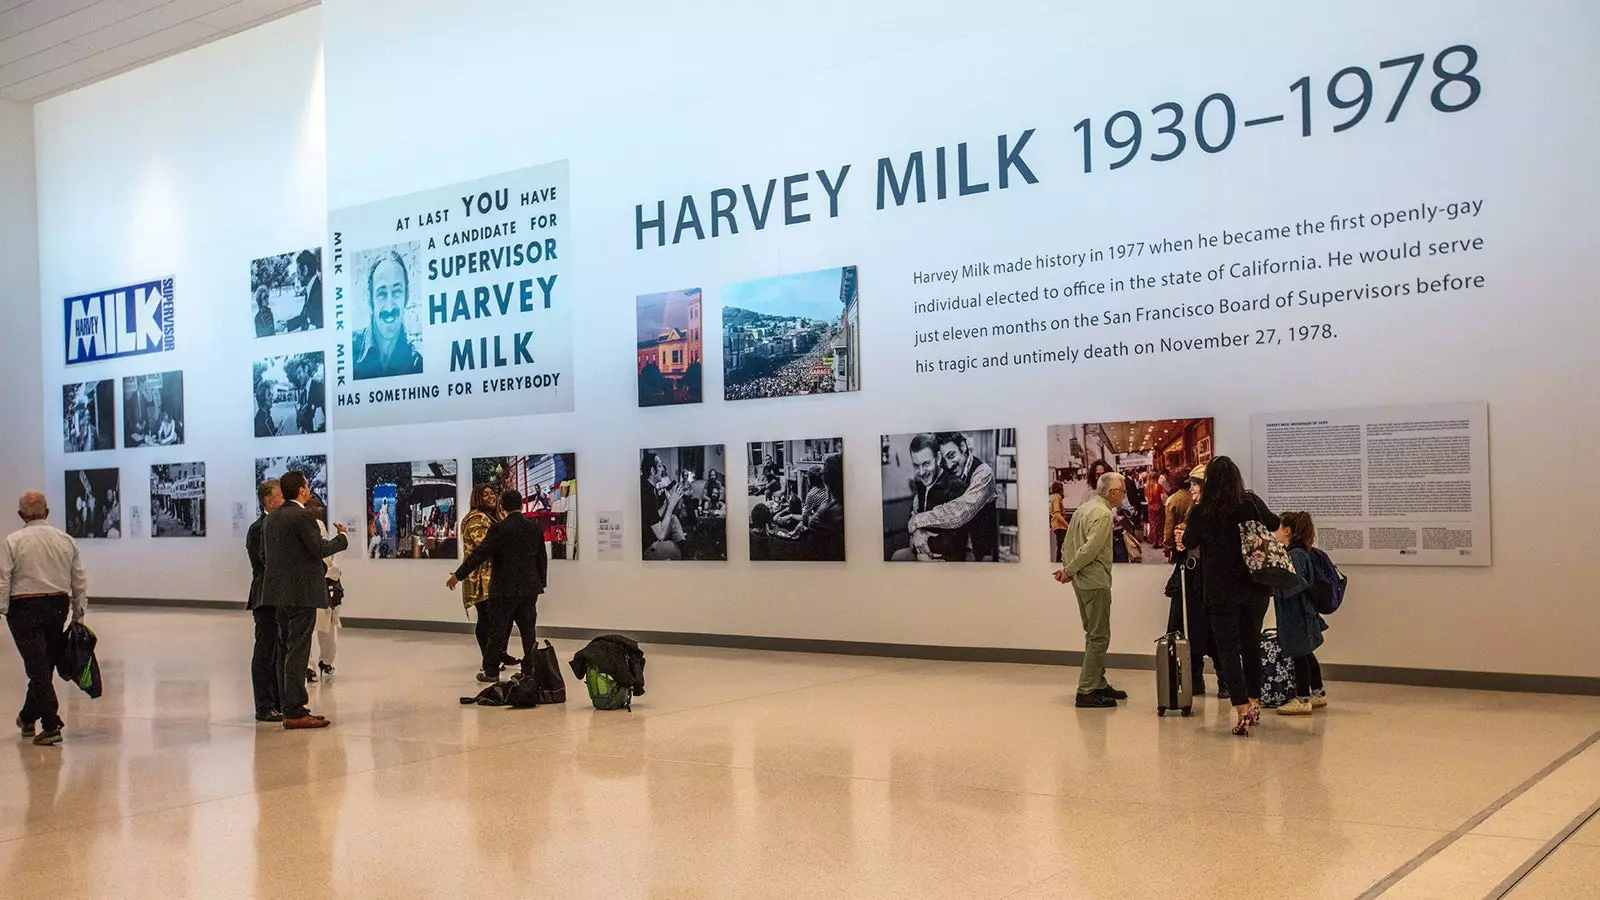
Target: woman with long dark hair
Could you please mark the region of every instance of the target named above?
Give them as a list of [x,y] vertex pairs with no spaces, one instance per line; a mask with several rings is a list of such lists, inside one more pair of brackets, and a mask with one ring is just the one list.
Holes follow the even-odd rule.
[[1254,581],[1244,560],[1239,525],[1254,520],[1274,532],[1282,523],[1255,494],[1246,489],[1238,466],[1225,455],[1208,462],[1199,500],[1189,513],[1185,525],[1175,535],[1179,549],[1199,552],[1203,597],[1212,626],[1221,676],[1236,712],[1233,734],[1248,737],[1250,727],[1259,723],[1262,675],[1259,638],[1270,597],[1270,589]]

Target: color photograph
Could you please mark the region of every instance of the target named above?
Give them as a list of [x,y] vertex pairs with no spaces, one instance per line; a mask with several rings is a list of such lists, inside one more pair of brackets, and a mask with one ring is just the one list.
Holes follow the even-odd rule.
[[116,468],[85,470],[70,470],[65,473],[65,530],[71,537],[86,539],[115,539],[121,537],[120,472]]
[[299,471],[307,477],[312,494],[323,502],[325,510],[329,503],[328,460],[325,454],[294,455],[260,458],[255,459],[253,487],[271,479],[280,481],[288,471]]
[[254,433],[257,438],[277,436],[324,433],[327,427],[324,352],[318,351],[291,355],[272,357],[253,363],[252,378],[255,408],[254,417]]
[[111,379],[64,385],[63,390],[63,409],[62,416],[64,452],[70,453],[115,449],[115,430],[114,407],[115,382]]
[[727,506],[725,449],[723,445],[710,445],[641,450],[640,486],[642,557],[645,561],[672,560],[722,561],[727,559]]
[[320,247],[295,252],[283,253],[254,260],[251,264],[251,289],[255,336],[259,338],[294,332],[318,330],[323,326],[322,264]]
[[576,559],[578,548],[578,488],[575,453],[507,457],[473,458],[472,463],[472,483],[475,496],[478,486],[487,485],[497,494],[506,490],[517,490],[524,499],[520,512],[543,527],[550,559]]
[[426,309],[418,304],[411,290],[417,275],[419,244],[409,243],[361,251],[353,255],[352,266],[357,275],[356,296],[348,298],[346,308],[352,311],[351,369],[355,381],[418,374],[424,371],[421,333]]
[[454,559],[457,555],[457,464],[455,459],[366,465],[368,527],[368,556],[374,559]]
[[702,316],[702,296],[699,287],[686,290],[639,296],[637,300],[637,346],[636,363],[639,407],[647,407],[699,403],[703,401]]
[[860,389],[860,335],[856,266],[836,268],[729,284],[722,291],[724,394],[727,401],[856,391]]
[[843,438],[830,438],[752,443],[748,445],[747,483],[750,502],[749,527],[750,559],[754,561],[845,561],[845,531]]
[[123,404],[124,448],[132,448],[179,445],[184,443],[184,406],[183,375],[181,371],[123,377]]
[[201,462],[152,465],[150,477],[150,514],[151,538],[180,537],[204,537],[206,533],[206,487],[205,464]]
[[1212,459],[1213,419],[1195,418],[1050,426],[1047,436],[1047,452],[1052,562],[1060,562],[1060,548],[1073,513],[1094,494],[1099,476],[1110,471],[1126,478],[1127,497],[1114,514],[1113,561],[1121,563],[1170,564],[1173,526],[1180,523],[1191,505],[1185,482],[1193,468]]
[[1019,560],[1017,454],[1015,429],[932,432],[881,437],[881,457],[885,560],[895,562],[1015,562]]

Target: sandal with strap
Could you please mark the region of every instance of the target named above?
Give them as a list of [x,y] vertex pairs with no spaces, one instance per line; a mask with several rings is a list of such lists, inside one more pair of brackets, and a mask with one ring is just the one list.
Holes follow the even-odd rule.
[[1250,737],[1250,721],[1248,716],[1241,716],[1232,728],[1231,733],[1236,736],[1246,737]]

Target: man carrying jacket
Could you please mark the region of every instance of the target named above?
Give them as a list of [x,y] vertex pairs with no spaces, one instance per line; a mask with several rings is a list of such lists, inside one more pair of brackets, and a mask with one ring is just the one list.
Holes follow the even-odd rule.
[[[530,674],[534,664],[536,612],[536,601],[546,587],[548,560],[542,527],[524,516],[513,512],[491,525],[485,537],[447,580],[446,585],[452,592],[461,581],[486,562],[492,565],[494,576],[490,583],[488,600],[480,605],[480,615],[491,617],[494,629],[489,635],[483,655],[483,680],[497,680],[513,622],[519,631],[523,646],[523,673]],[[510,511],[522,509],[523,498],[517,490],[507,490],[500,495],[501,508]]]

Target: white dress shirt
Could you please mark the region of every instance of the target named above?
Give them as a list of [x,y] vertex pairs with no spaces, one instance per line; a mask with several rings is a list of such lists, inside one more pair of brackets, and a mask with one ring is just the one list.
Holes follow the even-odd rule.
[[36,595],[66,595],[70,597],[74,620],[81,619],[86,610],[87,580],[75,539],[42,520],[29,521],[21,530],[9,534],[0,546],[0,614],[7,612],[12,598]]

